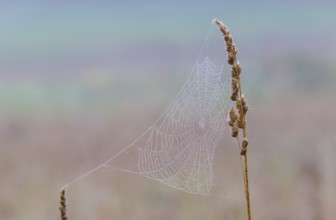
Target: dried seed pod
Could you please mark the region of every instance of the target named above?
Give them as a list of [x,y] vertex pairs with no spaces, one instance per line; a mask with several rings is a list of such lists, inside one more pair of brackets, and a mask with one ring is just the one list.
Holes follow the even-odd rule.
[[229,54],[227,62],[229,63],[227,64],[233,65],[234,63],[235,57],[233,55]]
[[230,39],[231,38],[227,37],[227,41],[228,43],[226,47],[226,51],[230,53],[233,49],[233,46],[231,42],[230,43]]
[[238,81],[236,79],[232,78],[231,85],[231,97],[230,97],[232,101],[236,101],[238,99],[239,87]]
[[245,116],[248,110],[248,105],[244,105],[243,108],[244,114]]
[[234,46],[233,44],[232,35],[230,34],[228,29],[226,29],[225,37],[224,38],[227,44],[227,52],[233,51],[232,50],[233,45]]
[[68,219],[67,214],[67,209],[66,200],[65,191],[64,187],[61,191],[60,200],[60,204],[59,209],[61,213],[61,218],[62,220],[66,220]]
[[235,126],[234,125],[234,122],[230,121],[228,121],[228,125],[231,127]]
[[234,79],[238,79],[238,75],[236,71],[233,69],[231,71],[231,77]]
[[237,101],[238,97],[238,93],[232,93],[230,97],[231,100],[233,101]]
[[233,78],[231,80],[231,86],[232,88],[231,89],[235,91],[233,92],[238,92],[239,90],[239,81],[237,79]]
[[239,154],[243,155],[246,155],[247,150],[248,142],[246,138],[244,138],[244,139],[241,146],[241,153]]
[[243,138],[245,139],[242,141],[242,148],[246,148],[248,146],[248,142],[247,138]]
[[232,44],[231,34],[228,34],[229,30],[227,28],[226,31],[224,38],[228,45],[230,45],[231,42]]
[[232,122],[235,122],[237,120],[237,116],[232,106],[229,111],[229,117]]
[[[232,68],[231,71],[231,77],[237,80],[239,80],[240,70],[236,68]],[[236,62],[232,65],[235,66]]]
[[230,117],[230,112],[227,116],[227,122],[230,127],[233,127],[234,125],[234,121],[232,121],[232,119]]
[[241,96],[241,102],[244,115],[245,114],[246,114],[248,110],[248,106],[244,95]]
[[235,73],[238,77],[239,76],[241,72],[241,66],[239,62],[238,60],[236,63],[235,62],[232,68],[232,69]]
[[235,58],[236,61],[236,55],[238,51],[234,43],[232,44],[233,46],[233,50],[232,51],[233,55]]
[[231,136],[233,137],[237,137],[238,135],[239,129],[235,126],[234,125],[231,129]]

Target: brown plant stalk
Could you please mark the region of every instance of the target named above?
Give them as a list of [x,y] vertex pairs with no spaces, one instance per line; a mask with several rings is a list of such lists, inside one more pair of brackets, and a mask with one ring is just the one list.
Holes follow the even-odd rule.
[[[248,108],[245,97],[242,92],[241,85],[240,77],[241,71],[241,66],[239,62],[236,57],[237,52],[237,48],[233,42],[233,39],[228,29],[222,22],[217,19],[214,19],[214,23],[218,26],[220,30],[223,34],[226,45],[226,50],[228,54],[228,64],[232,66],[231,71],[231,94],[230,99],[235,103],[235,107],[230,108],[228,115],[228,123],[231,128],[231,134],[237,141],[238,145],[240,148],[240,153],[243,175],[247,212],[248,220],[251,220],[250,194],[249,191],[248,170],[247,153],[248,140],[247,139],[246,118],[245,116],[248,110]],[[239,131],[242,131],[242,137],[239,136]]]
[[67,214],[66,198],[65,194],[65,190],[64,187],[61,191],[60,196],[60,204],[59,208],[61,215],[61,220],[66,220],[68,219]]

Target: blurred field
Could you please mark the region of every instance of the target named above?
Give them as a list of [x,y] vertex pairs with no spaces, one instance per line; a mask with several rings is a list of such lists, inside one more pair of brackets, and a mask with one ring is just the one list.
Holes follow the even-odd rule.
[[[136,2],[127,12],[127,5],[120,3],[101,5],[84,4],[77,9],[75,5],[62,3],[57,5],[36,3],[30,5],[0,4],[8,11],[0,16],[2,23],[6,24],[0,32],[0,219],[49,219],[54,220],[59,219],[58,206],[59,189],[68,182],[99,165],[129,144],[154,122],[176,95],[190,72],[211,19],[217,16],[226,22],[236,40],[243,69],[242,79],[251,110],[248,115],[250,181],[253,219],[296,220],[334,220],[336,215],[335,203],[336,195],[336,118],[334,114],[336,107],[335,97],[336,91],[336,40],[335,15],[329,12],[336,4],[329,2],[303,2],[278,4],[261,2],[246,5],[212,2],[208,4],[197,2],[193,5],[179,2],[150,4],[146,6]],[[245,205],[238,150],[227,134],[216,150],[215,169],[223,193],[217,197],[206,197],[187,194],[170,188],[142,177],[120,172],[96,173],[70,187],[68,193],[69,219],[166,219],[187,220],[216,219],[245,219]],[[187,9],[191,11],[189,16],[184,14]],[[175,12],[176,18],[169,16]]]

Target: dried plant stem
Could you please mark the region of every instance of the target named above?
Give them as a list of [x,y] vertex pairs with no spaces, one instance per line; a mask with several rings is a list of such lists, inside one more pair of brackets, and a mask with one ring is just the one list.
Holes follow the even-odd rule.
[[246,154],[241,157],[243,158],[242,160],[244,172],[243,171],[245,191],[246,201],[247,210],[248,216],[248,220],[251,220],[251,214],[250,199],[249,186],[248,173],[248,169],[247,154]]
[[[247,150],[248,143],[247,139],[246,118],[245,116],[248,110],[248,107],[246,103],[246,100],[242,92],[241,85],[240,76],[241,70],[241,66],[236,57],[237,49],[233,43],[233,39],[229,31],[222,22],[217,19],[214,19],[214,23],[218,26],[220,30],[223,34],[226,45],[226,50],[228,53],[228,64],[232,66],[231,73],[232,78],[231,83],[231,100],[236,103],[236,107],[230,109],[228,117],[228,123],[231,128],[232,137],[236,138],[239,147],[241,152],[240,153],[244,185],[247,210],[247,214],[248,220],[252,220],[251,219],[250,195],[249,190],[248,169]],[[239,130],[242,130],[242,142],[240,139],[239,134]]]
[[65,190],[64,187],[61,191],[60,196],[60,204],[59,208],[61,215],[61,220],[66,220],[68,219],[67,214],[66,198],[65,194]]

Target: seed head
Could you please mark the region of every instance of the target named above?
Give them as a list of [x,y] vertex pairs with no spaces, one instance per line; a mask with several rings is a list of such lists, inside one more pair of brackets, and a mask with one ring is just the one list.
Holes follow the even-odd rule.
[[65,189],[62,189],[61,191],[60,200],[60,204],[59,209],[61,213],[61,218],[62,220],[66,220],[68,219],[67,214],[67,207],[66,202]]

